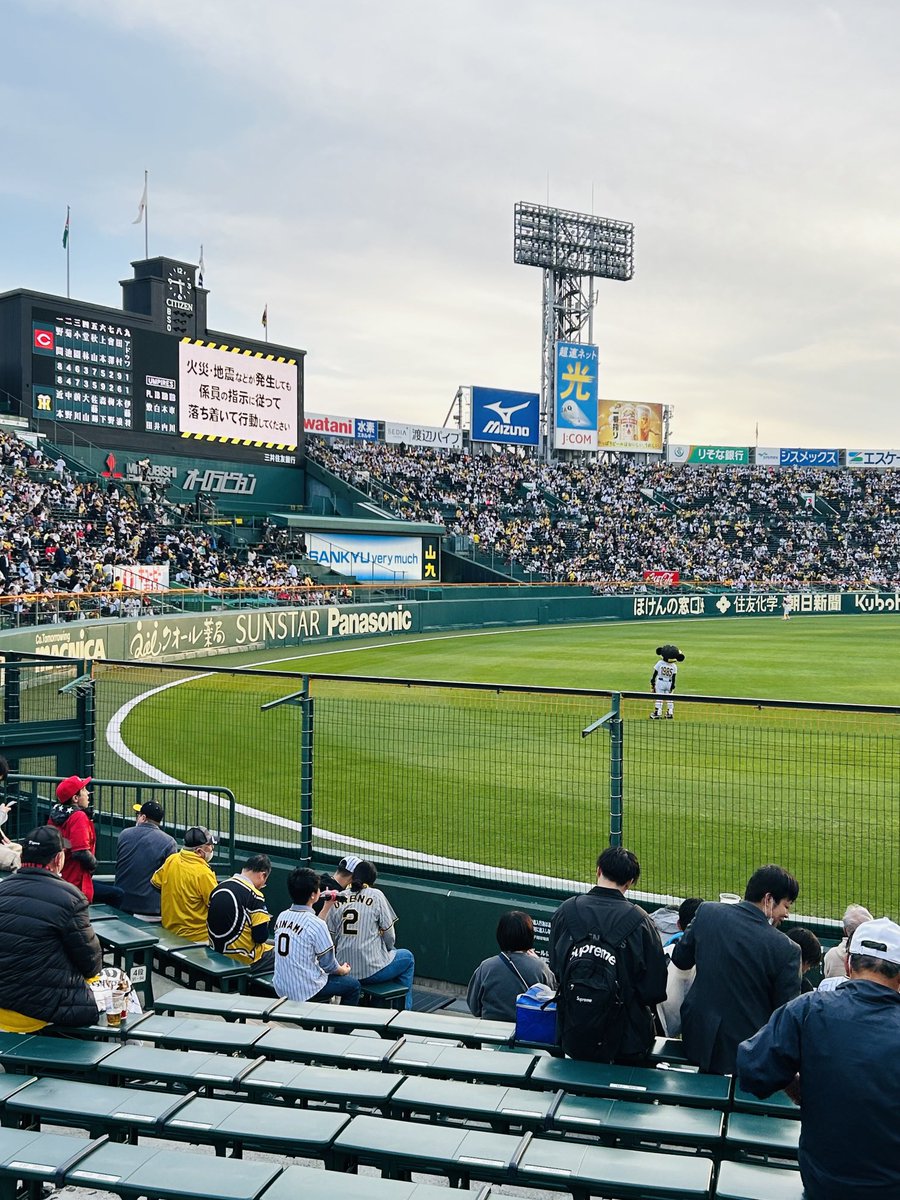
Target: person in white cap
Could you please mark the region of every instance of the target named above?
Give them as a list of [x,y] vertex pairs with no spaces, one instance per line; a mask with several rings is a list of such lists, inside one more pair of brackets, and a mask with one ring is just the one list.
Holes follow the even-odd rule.
[[737,1060],[738,1083],[744,1089],[761,1098],[785,1088],[801,1106],[799,1162],[806,1200],[847,1200],[861,1196],[869,1200],[895,1200],[900,1194],[900,1126],[896,1115],[900,1102],[900,1075],[894,1058],[900,1041],[900,927],[886,917],[860,924],[852,935],[849,950],[849,979],[833,992],[809,992],[778,1009],[763,1028],[739,1046]]

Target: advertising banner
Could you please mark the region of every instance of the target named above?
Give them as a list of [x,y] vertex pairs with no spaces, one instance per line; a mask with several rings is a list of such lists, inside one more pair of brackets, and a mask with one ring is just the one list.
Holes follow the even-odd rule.
[[598,450],[598,350],[596,346],[570,342],[558,341],[556,346],[554,430],[554,448],[559,449],[574,449],[592,451]]
[[377,440],[377,420],[371,419],[313,413],[306,413],[304,417],[304,429],[307,434],[318,434],[323,436],[340,437],[359,440]]
[[840,467],[840,451],[836,449],[782,448],[780,452],[780,466],[799,467]]
[[781,449],[773,447],[756,447],[754,452],[755,464],[758,466],[777,467],[781,465]]
[[309,531],[306,535],[308,557],[343,575],[354,576],[361,581],[418,581],[426,578],[425,549],[422,536],[338,535],[325,536]]
[[114,579],[121,582],[126,591],[144,591],[167,590],[169,586],[169,563],[163,564],[145,564],[123,565],[114,567]]
[[672,463],[712,465],[750,465],[750,447],[740,447],[704,445],[669,444],[666,461]]
[[471,386],[471,441],[476,442],[488,442],[506,444],[537,445],[539,438],[539,394]]
[[680,573],[676,570],[643,570],[643,580],[662,586],[678,586],[680,579]]
[[900,450],[852,449],[846,449],[846,466],[857,468],[871,468],[894,469],[900,468]]
[[461,430],[457,428],[437,427],[385,422],[385,432],[384,439],[386,443],[428,446],[439,449],[461,450],[463,439]]
[[599,449],[660,454],[663,452],[663,404],[631,403],[600,399],[598,410]]
[[181,435],[220,440],[226,438],[294,450],[299,440],[298,415],[298,371],[297,364],[245,355],[239,351],[223,350],[187,341],[179,342],[178,429]]

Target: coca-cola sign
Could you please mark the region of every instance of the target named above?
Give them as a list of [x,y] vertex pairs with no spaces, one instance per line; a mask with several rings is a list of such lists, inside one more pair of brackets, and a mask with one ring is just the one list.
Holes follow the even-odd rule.
[[654,584],[658,586],[678,586],[680,579],[680,573],[676,570],[645,570],[643,573],[643,580]]

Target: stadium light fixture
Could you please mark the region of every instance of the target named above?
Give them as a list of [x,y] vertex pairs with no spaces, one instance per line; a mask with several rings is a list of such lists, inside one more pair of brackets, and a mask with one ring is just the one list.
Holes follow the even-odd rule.
[[626,281],[632,279],[634,267],[633,253],[634,226],[630,223],[523,202],[515,204],[514,229],[514,261],[519,264],[585,276]]

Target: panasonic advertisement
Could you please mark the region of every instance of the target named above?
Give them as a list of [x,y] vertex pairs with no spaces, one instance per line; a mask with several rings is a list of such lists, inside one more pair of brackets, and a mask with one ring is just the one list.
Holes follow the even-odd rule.
[[471,386],[471,441],[506,444],[537,445],[539,440],[539,394]]

